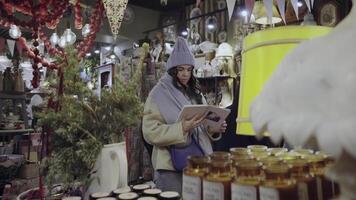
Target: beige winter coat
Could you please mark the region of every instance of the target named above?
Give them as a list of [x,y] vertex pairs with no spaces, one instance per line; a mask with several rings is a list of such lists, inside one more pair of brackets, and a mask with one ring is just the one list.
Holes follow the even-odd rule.
[[167,149],[167,146],[181,143],[185,143],[187,138],[184,136],[182,128],[182,123],[178,122],[173,124],[167,125],[162,117],[156,104],[153,100],[151,96],[149,96],[146,101],[144,109],[143,122],[142,127],[144,139],[149,143],[153,145],[152,160],[153,167],[155,170],[160,169],[170,170],[174,170],[171,159],[170,155]]

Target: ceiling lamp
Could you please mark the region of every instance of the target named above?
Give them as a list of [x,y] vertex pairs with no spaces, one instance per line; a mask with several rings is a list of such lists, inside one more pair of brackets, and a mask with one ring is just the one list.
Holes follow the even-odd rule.
[[87,37],[91,31],[90,26],[89,24],[85,24],[82,29],[82,35],[83,37]]
[[255,23],[265,25],[269,24],[273,24],[280,23],[282,20],[279,14],[275,5],[273,5],[272,18],[271,22],[268,20],[267,13],[266,9],[262,1],[256,1],[254,7],[253,12],[252,12],[255,19]]
[[75,33],[72,32],[70,28],[67,28],[63,35],[65,38],[66,43],[70,45],[73,45],[74,44],[76,40],[76,36]]
[[9,34],[12,39],[19,39],[17,38],[21,37],[21,31],[18,26],[14,25],[11,25],[10,27]]
[[51,44],[54,48],[58,43],[59,41],[59,37],[55,31],[51,36],[50,39]]

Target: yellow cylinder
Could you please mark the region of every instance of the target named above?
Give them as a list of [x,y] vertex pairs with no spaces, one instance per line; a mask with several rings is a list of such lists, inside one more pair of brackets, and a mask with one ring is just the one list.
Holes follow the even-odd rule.
[[240,93],[238,109],[237,126],[237,134],[246,135],[255,135],[249,117],[249,110],[251,102],[258,94],[266,81],[288,52],[297,46],[300,42],[319,36],[326,35],[332,28],[319,26],[285,26],[283,27],[279,27],[256,32],[248,36],[244,40],[242,58],[241,82],[240,87]]

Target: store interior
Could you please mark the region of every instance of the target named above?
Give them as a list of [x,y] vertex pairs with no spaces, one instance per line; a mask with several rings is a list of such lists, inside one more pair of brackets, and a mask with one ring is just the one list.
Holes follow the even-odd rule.
[[[355,96],[356,74],[354,58],[356,27],[356,12],[352,7],[355,0],[47,0],[0,0],[0,199],[113,199],[150,199],[221,200],[294,199],[298,200],[355,199],[356,195],[356,144],[353,101]],[[200,85],[200,93],[208,106],[228,112],[227,118],[219,116],[216,122],[226,122],[226,129],[217,140],[211,139],[213,153],[202,156],[190,155],[185,161],[185,169],[177,172],[183,177],[182,191],[164,191],[156,185],[157,170],[153,163],[158,149],[148,140],[144,129],[145,103],[153,89],[168,72],[167,64],[175,49],[178,37],[184,38],[195,63],[191,73]]]

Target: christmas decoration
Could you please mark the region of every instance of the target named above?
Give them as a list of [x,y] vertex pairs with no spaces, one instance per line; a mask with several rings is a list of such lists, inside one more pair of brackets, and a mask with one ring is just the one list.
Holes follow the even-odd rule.
[[[93,168],[98,155],[103,145],[120,141],[123,141],[123,133],[125,128],[136,125],[141,116],[143,108],[140,100],[136,93],[138,85],[137,78],[133,78],[131,82],[125,84],[116,78],[112,89],[103,91],[100,99],[87,87],[85,83],[80,77],[80,68],[84,68],[83,63],[79,63],[77,56],[77,51],[72,47],[67,47],[66,50],[67,59],[60,58],[59,62],[63,63],[60,68],[62,72],[63,89],[63,95],[60,95],[58,101],[62,103],[58,106],[53,99],[49,103],[58,107],[58,112],[52,109],[48,109],[44,112],[37,113],[40,120],[40,124],[52,130],[53,141],[52,150],[52,155],[47,159],[46,164],[47,180],[49,185],[55,182],[60,182],[64,184],[69,188],[78,181],[84,185],[88,186]],[[135,74],[141,74],[138,69]],[[55,83],[62,80],[57,78]],[[57,83],[52,86],[56,87]]]
[[129,0],[103,0],[104,6],[105,6],[106,14],[107,15],[114,38],[116,38],[119,32],[120,27],[122,20],[123,22],[124,12],[125,11],[128,1]]

